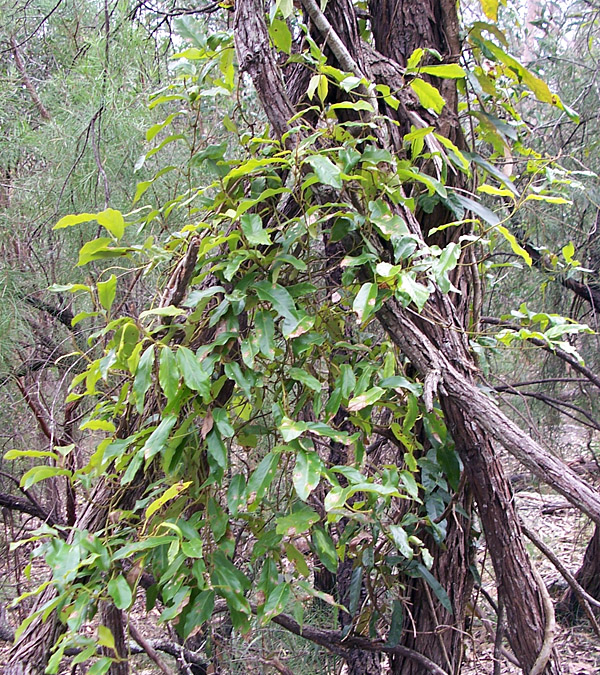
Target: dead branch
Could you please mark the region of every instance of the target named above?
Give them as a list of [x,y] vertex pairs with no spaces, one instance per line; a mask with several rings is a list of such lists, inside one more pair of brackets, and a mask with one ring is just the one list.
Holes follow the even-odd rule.
[[20,74],[24,84],[41,117],[47,121],[51,121],[51,116],[39,97],[36,89],[27,72],[19,51],[19,46],[14,36],[10,36],[11,48],[17,69]]

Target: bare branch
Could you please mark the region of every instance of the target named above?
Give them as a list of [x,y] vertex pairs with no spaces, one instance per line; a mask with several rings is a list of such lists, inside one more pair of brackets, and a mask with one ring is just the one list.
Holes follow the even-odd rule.
[[19,46],[14,36],[10,37],[11,47],[16,67],[20,74],[24,84],[41,117],[47,121],[51,120],[50,114],[40,99],[36,89],[27,72],[19,51]]

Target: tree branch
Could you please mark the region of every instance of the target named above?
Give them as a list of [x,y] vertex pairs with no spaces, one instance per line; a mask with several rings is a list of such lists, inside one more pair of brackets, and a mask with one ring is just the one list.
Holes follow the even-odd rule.
[[39,97],[36,89],[27,72],[24,64],[21,58],[19,50],[19,46],[14,36],[11,36],[10,40],[11,44],[11,48],[17,69],[20,74],[24,84],[32,99],[41,117],[47,121],[51,120],[51,116]]

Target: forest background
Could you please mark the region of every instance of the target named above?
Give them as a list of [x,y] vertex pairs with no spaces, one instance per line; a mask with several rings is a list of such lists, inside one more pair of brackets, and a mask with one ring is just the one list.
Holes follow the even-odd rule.
[[460,2],[380,2],[274,3],[44,2],[3,3],[0,24],[0,246],[0,396],[2,400],[0,636],[6,673],[53,672],[239,672],[324,673],[597,672],[599,661],[600,497],[598,490],[598,266],[598,24],[600,8],[593,2]]

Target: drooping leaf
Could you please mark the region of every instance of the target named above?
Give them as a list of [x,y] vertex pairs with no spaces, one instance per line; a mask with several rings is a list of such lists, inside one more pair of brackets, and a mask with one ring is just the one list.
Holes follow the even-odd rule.
[[341,169],[328,158],[322,155],[313,155],[306,160],[312,167],[320,182],[338,189],[342,189],[343,183],[341,176]]
[[109,279],[103,282],[98,282],[97,285],[98,298],[102,306],[105,310],[109,311],[114,301],[116,293],[117,279],[113,273]]
[[373,313],[375,308],[377,297],[378,289],[376,284],[367,282],[362,285],[353,302],[353,310],[357,315],[357,319],[358,323],[365,323]]
[[132,591],[126,579],[120,573],[118,576],[111,579],[108,583],[107,589],[109,594],[113,600],[116,607],[121,610],[127,609],[131,606],[133,599]]
[[203,370],[199,361],[193,352],[186,347],[180,346],[177,351],[176,356],[177,363],[186,385],[190,389],[194,391],[198,391],[204,399],[208,399],[210,395],[210,377],[207,372]]
[[310,494],[317,486],[324,468],[321,460],[317,452],[313,452],[299,451],[297,454],[295,467],[292,476],[293,483],[297,494],[303,501],[307,500]]
[[445,105],[445,101],[436,87],[425,81],[420,78],[415,78],[410,82],[410,86],[416,94],[422,106],[427,109],[432,110],[437,113],[440,113]]
[[172,400],[179,390],[180,374],[176,358],[170,348],[165,346],[161,350],[160,354],[159,373],[159,383],[168,401]]

